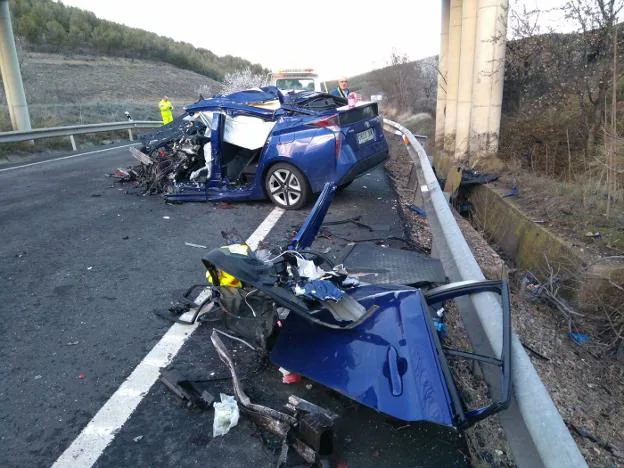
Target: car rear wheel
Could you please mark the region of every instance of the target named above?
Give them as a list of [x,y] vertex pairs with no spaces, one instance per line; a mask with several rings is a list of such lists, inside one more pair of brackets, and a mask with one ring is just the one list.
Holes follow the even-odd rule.
[[304,206],[308,201],[310,197],[310,190],[306,178],[298,168],[286,163],[277,163],[268,170],[265,179],[265,186],[267,195],[274,204],[285,209],[296,210]]

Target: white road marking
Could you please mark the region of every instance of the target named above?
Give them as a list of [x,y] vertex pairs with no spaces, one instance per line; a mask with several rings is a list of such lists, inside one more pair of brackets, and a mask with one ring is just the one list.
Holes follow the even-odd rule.
[[257,248],[260,241],[262,241],[275,225],[280,218],[284,214],[284,209],[276,207],[267,217],[256,229],[251,235],[245,243],[253,250]]
[[[73,442],[55,462],[53,468],[78,467],[82,468],[91,467],[97,460],[137,407],[159,376],[160,368],[168,366],[197,327],[198,323],[191,325],[184,325],[175,323],[160,340],[92,419]],[[259,242],[263,240],[284,213],[283,209],[275,207],[272,211],[250,236],[246,242],[252,249],[256,249]],[[190,320],[193,314],[193,310],[181,316],[181,320]]]
[[41,164],[73,158],[81,156],[89,155],[98,153],[131,147],[136,145],[136,143],[126,145],[103,149],[87,152],[76,154],[66,156],[37,162],[12,167],[8,168],[0,169],[0,172],[15,170],[32,166]]

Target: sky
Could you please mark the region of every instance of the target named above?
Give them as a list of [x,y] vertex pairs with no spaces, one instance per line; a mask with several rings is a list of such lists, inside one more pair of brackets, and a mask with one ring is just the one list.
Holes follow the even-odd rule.
[[[352,76],[387,66],[393,53],[407,56],[410,61],[439,54],[441,0],[386,0],[368,8],[361,1],[345,0],[336,1],[320,0],[299,3],[267,0],[263,1],[129,0],[60,0],[63,4],[91,11],[100,18],[153,32],[209,50],[220,56],[227,54],[240,57],[269,69],[311,67],[328,80],[344,75]],[[539,0],[540,8],[562,4],[564,0]],[[530,9],[537,4],[537,0],[511,0],[513,4],[526,3]]]
[[415,7],[418,2],[403,2],[387,0],[375,8],[365,7],[361,1],[342,0],[338,2],[325,0],[297,1],[266,1],[130,0],[62,0],[61,3],[92,11],[100,18],[147,30],[207,49],[220,56],[228,54],[240,57],[269,69],[311,67],[329,79],[342,75],[351,76],[388,65],[393,50],[413,60],[437,54],[439,49],[440,19],[440,5],[437,1],[427,0],[428,8]]

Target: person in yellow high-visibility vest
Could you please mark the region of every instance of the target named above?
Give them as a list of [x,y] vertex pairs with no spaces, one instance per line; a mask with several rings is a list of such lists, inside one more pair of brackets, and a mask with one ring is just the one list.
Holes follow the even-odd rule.
[[173,109],[173,105],[167,96],[164,96],[159,103],[159,108],[162,116],[163,126],[173,121],[173,117],[172,113]]

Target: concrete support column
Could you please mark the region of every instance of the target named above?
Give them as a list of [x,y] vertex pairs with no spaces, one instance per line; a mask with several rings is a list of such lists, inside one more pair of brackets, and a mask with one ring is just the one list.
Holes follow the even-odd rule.
[[13,130],[31,130],[30,118],[22,81],[16,50],[10,14],[8,0],[0,0],[0,67]]
[[461,37],[457,107],[456,127],[455,150],[455,160],[465,159],[468,155],[471,121],[472,95],[474,66],[475,46],[477,15],[477,6],[478,0],[463,0],[462,10]]
[[477,22],[472,105],[470,142],[469,149],[472,156],[477,158],[495,154],[498,148],[504,74],[508,4],[508,0],[478,0]]
[[459,78],[459,68],[460,54],[461,34],[462,6],[463,0],[450,0],[450,19],[449,38],[447,66],[448,64],[447,77],[445,129],[444,150],[453,154],[455,148],[457,101]]
[[450,0],[441,0],[442,5],[441,12],[441,28],[440,49],[437,74],[437,98],[436,117],[435,140],[435,144],[438,149],[444,149],[445,125],[446,103],[447,96],[446,94],[448,70],[448,56],[450,9]]

